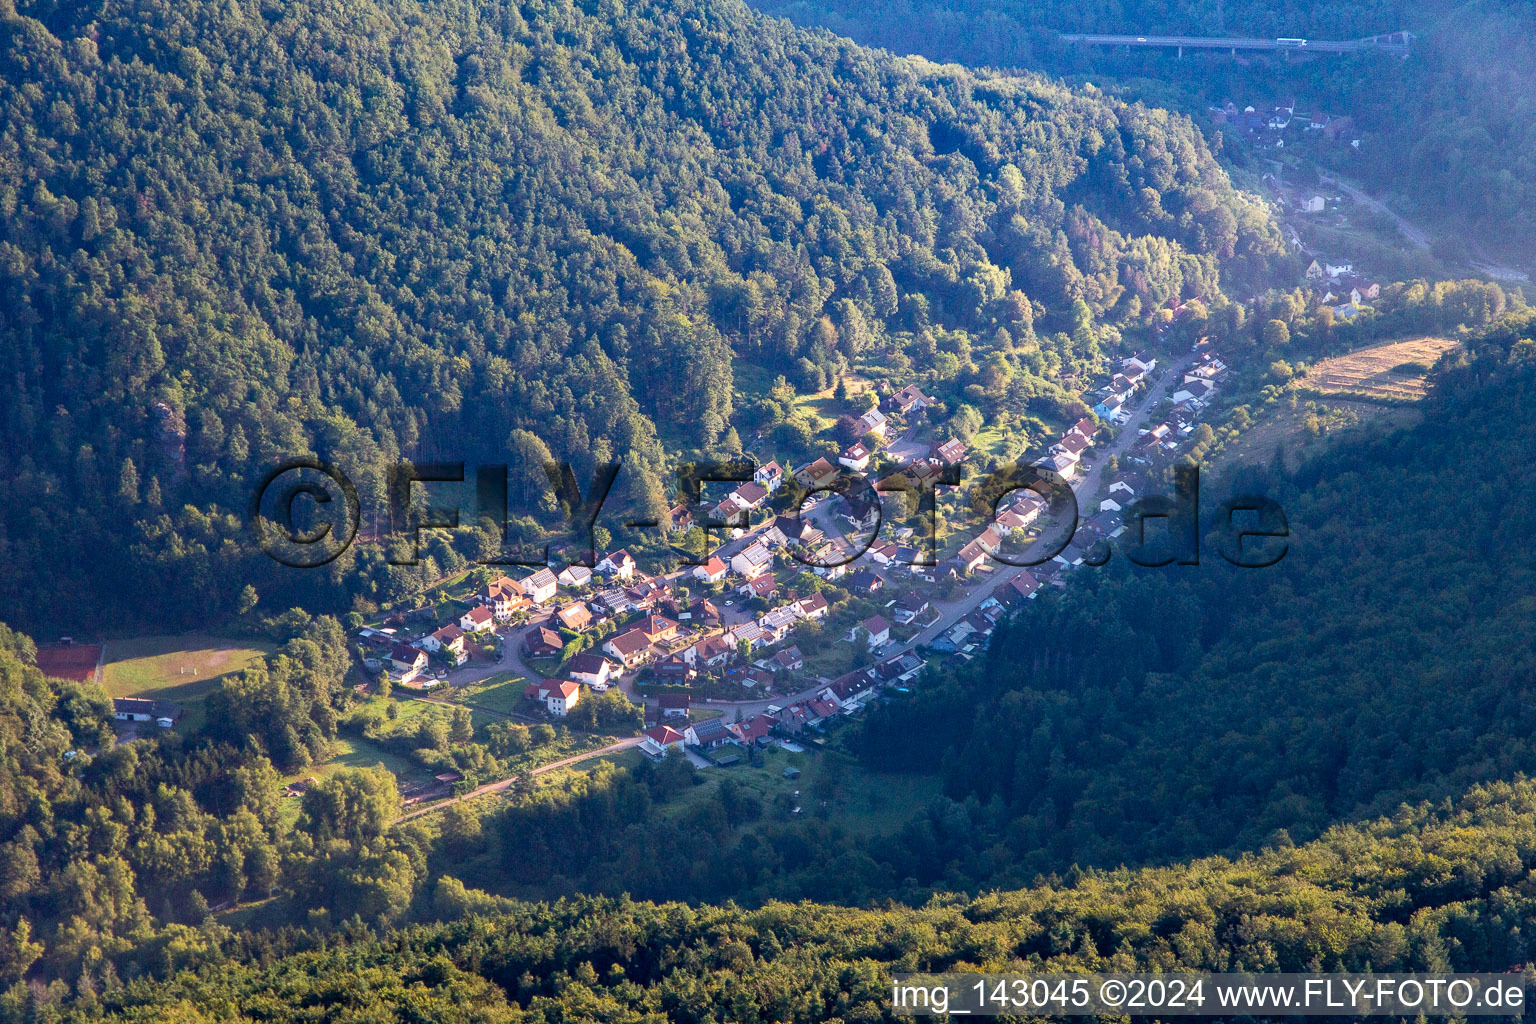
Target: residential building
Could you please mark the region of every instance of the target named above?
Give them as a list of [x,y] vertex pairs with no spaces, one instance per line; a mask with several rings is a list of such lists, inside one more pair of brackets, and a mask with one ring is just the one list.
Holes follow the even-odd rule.
[[732,570],[749,579],[768,573],[772,568],[772,556],[767,547],[760,542],[755,542],[731,557],[730,566]]
[[689,717],[691,699],[689,694],[678,694],[664,693],[657,696],[657,705],[660,719]]
[[709,749],[730,741],[734,738],[724,722],[718,718],[713,718],[690,724],[684,732],[686,745]]
[[584,603],[574,602],[563,607],[556,612],[555,617],[562,628],[577,632],[582,632],[590,626],[593,620],[592,613]]
[[765,465],[758,467],[754,472],[754,481],[765,489],[770,496],[781,487],[784,480],[784,472],[781,466],[775,461],[770,461]]
[[861,441],[856,441],[844,449],[838,457],[838,462],[845,467],[854,471],[862,471],[868,467],[872,453]]
[[965,459],[966,449],[965,443],[957,438],[952,438],[947,441],[934,447],[932,451],[933,456],[945,465],[956,465]]
[[597,689],[606,688],[612,673],[612,664],[605,658],[590,652],[582,652],[572,657],[566,665],[564,671],[571,679]]
[[820,594],[815,594],[794,603],[791,607],[795,614],[801,618],[814,620],[824,618],[829,612],[829,606],[825,597]]
[[461,616],[458,624],[460,629],[467,633],[477,633],[489,631],[493,626],[493,612],[491,606],[478,606],[467,611]]
[[540,569],[522,581],[522,585],[525,595],[535,604],[544,605],[555,598],[558,583],[556,575],[547,566]]
[[858,427],[863,434],[873,434],[879,438],[885,438],[888,428],[888,422],[885,416],[877,409],[872,408],[857,419]]
[[920,411],[927,408],[933,404],[933,400],[925,396],[916,385],[908,385],[899,391],[886,398],[882,404],[886,410],[904,414],[914,411]]
[[795,470],[794,475],[797,481],[806,489],[810,491],[825,489],[831,486],[838,476],[838,471],[824,456]]
[[602,645],[602,650],[615,659],[626,669],[634,668],[647,660],[650,654],[651,642],[645,633],[637,629],[633,629],[610,638]]
[[572,565],[566,567],[557,577],[558,584],[570,588],[579,588],[589,585],[592,581],[593,574],[591,569],[585,566]]
[[862,621],[859,625],[867,635],[866,641],[869,647],[874,648],[879,647],[890,640],[890,625],[882,616],[876,615]]
[[563,651],[564,641],[556,631],[543,626],[531,628],[525,635],[522,644],[523,653],[530,657],[558,657]]
[[660,615],[651,615],[640,621],[635,628],[645,635],[651,643],[663,643],[677,638],[679,634],[679,624],[675,621]]
[[723,579],[729,569],[728,565],[717,555],[711,555],[705,563],[694,567],[693,572],[694,577],[706,583],[715,583]]
[[469,658],[466,650],[464,633],[458,626],[449,624],[436,631],[423,641],[423,646],[441,656],[455,666],[463,665]]
[[636,568],[636,563],[626,550],[621,549],[606,556],[597,565],[597,571],[613,576],[619,580],[628,581],[633,578]]
[[506,576],[502,576],[488,585],[480,596],[480,600],[490,611],[495,620],[499,622],[508,622],[515,612],[529,608],[532,603],[526,594],[522,584]]
[[541,701],[552,716],[564,717],[579,703],[581,688],[576,682],[569,680],[547,680],[541,683],[530,684],[534,699]]
[[390,663],[394,681],[404,684],[409,684],[417,680],[428,666],[428,656],[423,650],[401,643],[397,643],[391,648]]

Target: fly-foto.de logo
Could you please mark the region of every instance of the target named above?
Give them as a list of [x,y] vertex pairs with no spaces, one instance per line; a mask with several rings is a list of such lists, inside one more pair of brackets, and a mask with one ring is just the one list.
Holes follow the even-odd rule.
[[[965,536],[960,550],[1011,566],[1032,567],[1051,561],[1082,539],[1077,495],[1066,481],[1046,468],[1017,462],[966,481],[958,464],[919,481],[898,473],[876,480],[852,469],[840,469],[803,490],[778,516],[794,523],[828,497],[856,511],[857,530],[818,550],[789,546],[790,557],[812,568],[852,563],[879,541],[887,522],[881,496],[904,492],[921,528],[907,536],[906,563],[921,566],[938,565],[937,496],[941,488],[971,489],[991,514]],[[1278,563],[1289,549],[1290,526],[1280,505],[1264,495],[1238,494],[1223,500],[1209,515],[1202,512],[1198,466],[1176,467],[1171,494],[1138,496],[1120,511],[1119,525],[1107,533],[1097,529],[1073,559],[1092,566],[1106,565],[1116,550],[1140,566],[1197,565],[1206,545],[1235,567],[1262,568]],[[285,461],[262,477],[250,504],[250,523],[258,547],[279,563],[296,568],[318,568],[338,558],[358,537],[362,514],[358,489],[335,464],[308,458]],[[473,468],[475,500],[469,508],[413,500],[430,485],[464,485],[469,478],[464,462],[398,463],[389,473],[389,531],[375,539],[389,546],[391,565],[416,565],[421,530],[457,530],[470,524],[493,525],[503,541],[496,555],[476,559],[481,565],[550,565],[547,543],[507,550],[510,468],[507,464],[482,464]],[[753,480],[758,466],[749,460],[687,464],[678,471],[679,492],[705,537],[704,550],[679,553],[685,564],[701,564],[726,540],[752,531],[751,509],[733,507],[728,515],[702,501],[705,483],[744,484]],[[570,463],[552,462],[543,466],[571,535],[580,538],[574,563],[590,566],[603,556],[594,542],[595,528],[623,467],[616,461],[598,465],[584,488]],[[1006,543],[997,524],[1024,511],[1038,526],[1019,533],[1029,541]],[[666,530],[658,518],[623,518],[629,530]]]

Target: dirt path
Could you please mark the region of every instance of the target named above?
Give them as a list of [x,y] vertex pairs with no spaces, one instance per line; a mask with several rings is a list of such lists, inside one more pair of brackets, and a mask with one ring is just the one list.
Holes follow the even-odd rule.
[[571,756],[536,768],[529,772],[480,786],[464,794],[431,804],[405,813],[396,818],[393,824],[397,824],[441,810],[453,804],[485,795],[506,790],[522,779],[530,778],[586,760],[603,756],[638,746],[642,741],[643,737],[630,737],[598,749]]

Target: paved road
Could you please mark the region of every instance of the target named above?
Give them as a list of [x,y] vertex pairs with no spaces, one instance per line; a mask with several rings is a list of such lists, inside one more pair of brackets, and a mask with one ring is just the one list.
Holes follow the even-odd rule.
[[404,813],[395,819],[396,824],[438,811],[450,805],[484,795],[506,790],[522,779],[532,777],[586,760],[603,756],[637,746],[642,742],[642,737],[630,737],[599,749],[571,756],[539,767],[524,775],[518,775],[483,785],[462,795],[444,800]]
[[1402,235],[1417,248],[1427,251],[1430,247],[1430,239],[1427,233],[1401,216],[1378,200],[1374,199],[1357,186],[1335,177],[1320,174],[1320,180],[1324,183],[1334,185],[1355,201],[1392,220]]
[[1402,55],[1407,55],[1409,46],[1406,40],[1387,37],[1373,37],[1351,40],[1325,40],[1276,38],[1163,35],[1081,34],[1063,33],[1059,36],[1063,41],[1114,46],[1169,47],[1238,50],[1278,50],[1298,52],[1346,53],[1369,49],[1378,49]]

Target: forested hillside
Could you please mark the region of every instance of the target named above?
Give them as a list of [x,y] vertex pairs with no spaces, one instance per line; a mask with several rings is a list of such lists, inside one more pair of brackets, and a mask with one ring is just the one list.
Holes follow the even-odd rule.
[[[1308,109],[1353,117],[1363,144],[1357,152],[1344,146],[1333,161],[1343,171],[1381,185],[1416,216],[1450,228],[1446,252],[1462,251],[1464,230],[1494,244],[1530,259],[1536,218],[1536,64],[1536,8],[1492,0],[1351,0],[1343,3],[1252,0],[1132,0],[1111,4],[1080,4],[1056,0],[857,0],[764,0],[756,6],[804,24],[822,25],[870,45],[971,64],[1033,68],[1100,81],[1107,75],[1169,103],[1201,109],[1207,103],[1278,104],[1295,97]],[[1178,61],[1160,50],[1119,51],[1061,44],[1058,32],[1077,32],[1350,39],[1401,31],[1416,33],[1412,55],[1405,61],[1372,53],[1296,62],[1190,54]]]
[[103,613],[182,623],[228,612],[248,582],[273,604],[335,611],[405,587],[370,548],[296,584],[250,553],[240,520],[252,481],[280,458],[313,453],[344,465],[372,507],[383,501],[382,466],[401,456],[534,463],[552,454],[586,469],[622,452],[629,498],[642,513],[661,509],[671,454],[737,449],[735,368],[743,363],[819,388],[862,352],[930,361],[938,343],[957,354],[952,372],[973,375],[987,346],[1018,346],[1041,376],[1088,367],[1169,296],[1255,287],[1283,250],[1262,208],[1237,194],[1188,120],[1032,78],[1001,77],[895,58],[759,16],[733,0],[577,5],[378,0],[350,4],[109,1],[63,5],[0,0],[0,338],[11,364],[0,430],[0,472],[11,498],[0,511],[0,605],[25,623],[94,625]]
[[[1285,508],[1291,534],[1285,559],[1269,569],[1243,570],[1227,565],[1208,542],[1199,566],[1135,570],[1118,554],[1103,571],[1081,573],[1057,598],[1036,602],[995,637],[987,658],[871,720],[864,738],[865,756],[874,766],[939,770],[951,798],[989,808],[1005,821],[1015,871],[1175,858],[1313,837],[1335,822],[1389,812],[1399,801],[1444,798],[1478,782],[1536,771],[1536,716],[1530,695],[1536,656],[1528,629],[1536,560],[1524,538],[1534,529],[1536,424],[1529,411],[1536,394],[1536,316],[1528,310],[1505,319],[1444,359],[1421,426],[1321,458],[1290,477],[1274,473],[1204,487],[1206,516],[1234,489],[1271,495]],[[932,745],[901,742],[919,728],[940,739]],[[987,863],[977,843],[970,871]]]
[[[374,937],[358,926],[347,941],[299,933],[233,939],[211,927],[185,948],[190,968],[162,984],[110,985],[85,991],[68,1003],[64,1021],[201,1021],[227,1018],[232,1006],[265,1020],[397,1019],[489,1023],[560,1020],[746,1022],[888,1019],[890,972],[906,970],[1136,970],[1375,971],[1501,969],[1530,959],[1526,929],[1536,910],[1526,878],[1536,865],[1536,789],[1522,781],[1479,788],[1454,805],[1404,807],[1391,818],[1333,830],[1312,845],[1278,847],[1233,861],[1214,858],[1170,868],[1082,872],[1023,891],[935,902],[920,909],[853,910],[808,903],[774,903],[755,910],[586,898],[537,905],[495,900],[444,878],[438,890],[463,919]],[[37,1001],[16,987],[0,1000],[0,1020],[23,1021]]]

